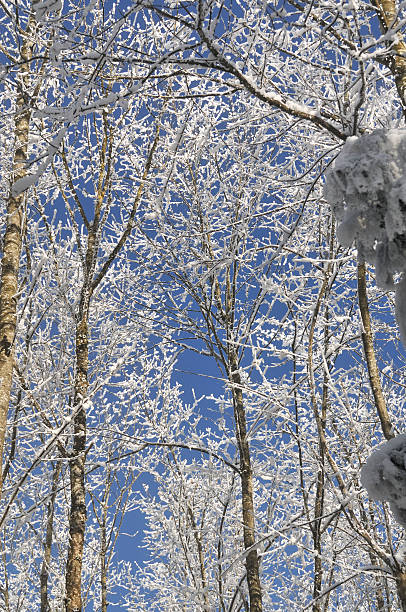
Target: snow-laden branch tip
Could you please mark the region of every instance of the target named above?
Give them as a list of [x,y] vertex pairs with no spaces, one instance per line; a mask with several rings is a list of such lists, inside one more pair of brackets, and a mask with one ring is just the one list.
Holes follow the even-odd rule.
[[367,491],[370,498],[374,500],[388,501],[394,516],[398,523],[406,528],[406,434],[401,434],[377,447],[368,459],[361,471],[361,482],[363,486]]
[[[396,312],[402,340],[406,347],[406,285],[405,281],[406,261],[406,129],[379,129],[365,136],[349,138],[326,176],[325,195],[339,223],[337,237],[342,244],[348,247],[355,241],[360,259],[375,265],[377,284],[385,290],[396,289]],[[402,273],[402,280],[395,285],[393,279],[393,274]]]

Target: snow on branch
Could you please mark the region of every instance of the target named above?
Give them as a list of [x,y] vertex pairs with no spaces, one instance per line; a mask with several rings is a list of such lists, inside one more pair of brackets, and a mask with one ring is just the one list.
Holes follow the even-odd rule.
[[[360,259],[375,265],[377,284],[384,289],[396,289],[396,314],[402,341],[406,347],[406,140],[406,129],[381,129],[360,137],[350,137],[346,142],[334,165],[326,175],[325,195],[339,223],[337,237],[344,246],[350,246],[355,240]],[[397,273],[402,273],[401,280],[395,285],[392,276]]]
[[361,471],[361,483],[368,493],[370,499],[384,501],[388,501],[394,516],[397,521],[401,526],[406,527],[406,434],[401,434],[377,447],[375,451],[371,454]]

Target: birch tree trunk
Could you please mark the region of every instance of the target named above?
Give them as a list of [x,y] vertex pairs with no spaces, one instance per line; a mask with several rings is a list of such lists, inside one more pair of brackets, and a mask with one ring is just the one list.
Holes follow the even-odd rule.
[[88,333],[87,310],[77,327],[76,334],[76,355],[77,359],[74,404],[74,431],[73,454],[70,464],[70,475],[71,497],[69,527],[69,544],[66,574],[66,612],[81,612],[82,608],[81,583],[81,578],[85,529],[86,525],[86,504],[85,471],[86,427],[86,414],[84,402],[88,385]]
[[[98,177],[94,208],[94,217],[90,223],[78,198],[76,203],[87,231],[87,243],[83,265],[83,283],[81,289],[76,328],[75,346],[76,368],[74,387],[73,418],[73,446],[70,464],[70,480],[71,492],[69,526],[69,543],[65,578],[66,600],[65,604],[66,612],[82,612],[81,579],[86,521],[86,495],[85,472],[87,427],[86,398],[88,393],[89,367],[89,344],[90,340],[89,313],[93,293],[113,263],[132,231],[135,215],[142,195],[144,184],[151,166],[154,152],[158,143],[159,135],[159,124],[148,155],[140,184],[136,192],[131,210],[122,232],[98,273],[95,272],[100,240],[106,194],[110,197],[109,190],[111,186],[111,173],[113,164],[112,151],[113,130],[109,124],[107,112],[102,111],[102,134],[100,142]],[[102,568],[102,587],[103,607],[107,607],[107,570],[105,564]],[[68,163],[65,155],[64,163],[70,179]]]
[[247,579],[250,602],[250,612],[262,612],[262,598],[258,555],[255,543],[255,513],[253,491],[253,476],[247,430],[245,411],[243,399],[241,377],[239,371],[237,357],[234,351],[230,349],[229,356],[232,381],[233,385],[232,389],[234,408],[234,415],[236,427],[236,435],[239,452],[241,481],[242,503],[243,531],[244,547],[247,552],[246,561]]
[[48,596],[48,587],[49,567],[51,559],[51,554],[53,535],[53,526],[54,518],[55,502],[57,491],[57,485],[62,465],[60,461],[55,465],[52,484],[52,491],[48,506],[47,515],[46,533],[44,547],[44,557],[41,570],[40,578],[41,600],[41,612],[48,612],[50,608]]
[[396,582],[398,597],[402,612],[406,612],[406,573],[404,572],[399,572],[396,576]]
[[71,497],[69,527],[69,544],[66,571],[66,612],[82,612],[81,579],[86,518],[85,458],[87,430],[86,399],[88,387],[89,353],[89,311],[92,292],[92,284],[98,248],[98,235],[102,208],[106,186],[102,183],[105,178],[108,185],[111,158],[106,172],[106,157],[108,138],[108,127],[105,119],[103,125],[103,139],[100,152],[99,178],[94,210],[94,218],[91,225],[85,216],[84,218],[88,231],[87,245],[83,273],[83,282],[81,290],[75,340],[76,370],[74,388],[73,449],[70,464],[70,477]]
[[398,19],[399,13],[396,0],[371,0],[375,8],[379,19],[382,32],[385,34],[397,32],[393,40],[389,39],[388,44],[390,47],[390,51],[388,58],[385,62],[390,70],[394,78],[398,94],[402,105],[403,113],[406,119],[406,60],[405,56],[406,50],[406,45],[403,37],[400,32]]
[[[14,357],[14,346],[17,318],[18,280],[22,242],[23,209],[25,197],[24,193],[15,196],[12,185],[7,205],[5,231],[3,241],[3,254],[1,266],[0,285],[0,458],[3,457],[4,444],[12,382]],[[14,125],[15,135],[15,149],[13,163],[12,179],[13,183],[25,177],[27,173],[26,165],[31,112],[27,104],[27,87],[34,44],[32,35],[35,27],[34,17],[30,16],[26,30],[23,34],[23,44],[21,50],[21,64],[17,77],[17,95]],[[0,496],[2,487],[2,474],[0,469]]]
[[386,405],[382,389],[379,372],[374,349],[371,320],[369,310],[366,288],[366,268],[365,263],[360,263],[358,266],[357,276],[358,280],[358,299],[363,328],[361,333],[365,356],[367,365],[370,384],[381,425],[382,431],[386,439],[388,440],[394,437],[394,429]]

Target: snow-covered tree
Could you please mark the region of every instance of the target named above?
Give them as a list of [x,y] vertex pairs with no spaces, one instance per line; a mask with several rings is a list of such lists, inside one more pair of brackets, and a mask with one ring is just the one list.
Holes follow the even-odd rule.
[[[3,152],[0,162],[3,229],[0,304],[0,447],[4,445],[2,506],[0,515],[2,564],[1,607],[6,610],[106,610],[111,602],[130,610],[331,610],[406,609],[406,571],[400,533],[386,505],[371,502],[360,484],[360,469],[374,446],[403,432],[404,365],[386,273],[402,272],[404,226],[391,208],[404,206],[397,175],[374,192],[382,210],[369,219],[364,207],[351,225],[352,182],[337,176],[344,158],[348,175],[362,177],[357,156],[346,155],[352,146],[379,149],[368,171],[366,195],[382,176],[379,134],[400,134],[405,115],[404,2],[263,2],[83,0],[0,2],[0,129]],[[144,546],[148,558],[138,565],[121,559],[121,533],[131,513],[144,516],[134,548]],[[376,286],[362,258],[373,264],[379,242],[388,253],[384,285]],[[345,224],[338,230],[321,185],[326,169],[335,167],[335,212]],[[384,467],[401,479],[396,437],[375,473],[384,478]],[[368,252],[360,247],[361,230],[367,229]],[[397,157],[389,137],[387,159]],[[382,224],[391,232],[388,243],[382,235]]]

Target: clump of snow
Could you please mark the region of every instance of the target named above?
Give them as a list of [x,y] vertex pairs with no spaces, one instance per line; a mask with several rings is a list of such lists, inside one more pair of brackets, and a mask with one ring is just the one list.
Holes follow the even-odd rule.
[[62,8],[62,4],[61,0],[34,0],[33,5],[33,9],[37,20],[39,20],[49,11],[60,11]]
[[36,174],[29,174],[17,180],[16,180],[12,187],[12,197],[18,197],[22,192],[26,190],[34,184],[38,178]]
[[361,483],[367,491],[370,498],[375,500],[388,501],[394,516],[398,523],[406,528],[406,434],[401,434],[377,447],[375,451],[371,454],[361,471]]
[[401,542],[395,554],[395,558],[399,565],[403,565],[405,564],[406,556],[406,542]]
[[[326,174],[325,195],[339,223],[337,237],[344,246],[349,246],[355,241],[361,259],[375,265],[377,284],[384,289],[395,289],[393,278],[394,273],[406,274],[406,129],[382,129],[360,137],[352,137],[347,140],[334,165]],[[396,286],[396,304],[397,318],[403,343],[406,347],[406,284],[402,281]]]

